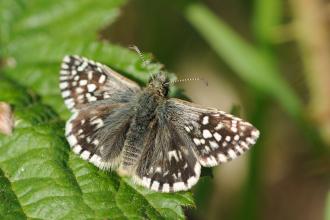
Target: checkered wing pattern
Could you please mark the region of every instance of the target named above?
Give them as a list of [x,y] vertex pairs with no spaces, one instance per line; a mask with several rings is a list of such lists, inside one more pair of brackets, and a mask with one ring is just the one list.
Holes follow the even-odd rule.
[[177,99],[169,99],[166,104],[167,113],[166,114],[175,126],[181,136],[182,139],[187,140],[186,145],[191,146],[197,157],[199,162],[202,166],[211,167],[234,159],[249,149],[256,141],[259,136],[259,131],[249,123],[239,118],[221,111],[201,107],[192,103]]
[[60,85],[61,93],[67,107],[74,112],[76,110],[82,108],[86,104],[101,100],[110,99],[121,102],[127,100],[134,94],[140,91],[140,87],[134,82],[124,77],[108,67],[100,63],[78,56],[65,56],[61,65],[60,78]]
[[200,174],[201,166],[191,148],[188,148],[184,140],[180,138],[180,136],[174,128],[172,124],[161,119],[161,121],[158,115],[158,121],[155,121],[150,128],[147,136],[146,136],[143,148],[144,150],[141,155],[134,179],[138,183],[154,191],[167,192],[172,192],[176,191],[187,190],[193,186],[198,181]]
[[109,104],[90,105],[82,110],[75,112],[66,124],[66,137],[74,153],[78,154],[81,158],[90,162],[102,169],[116,169],[121,161],[120,156],[129,126],[131,118],[132,117],[129,105],[126,103],[116,103],[118,104],[107,105]]

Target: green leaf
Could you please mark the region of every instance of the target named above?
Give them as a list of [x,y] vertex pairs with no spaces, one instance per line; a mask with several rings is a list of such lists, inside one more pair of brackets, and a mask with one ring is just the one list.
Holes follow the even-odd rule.
[[10,183],[1,170],[0,171],[0,202],[1,200],[0,207],[0,218],[3,219],[22,219],[26,218],[26,217],[19,203],[15,194],[12,190],[10,186]]
[[134,184],[127,178],[121,178],[114,172],[100,170],[72,153],[64,136],[64,124],[70,113],[66,110],[58,88],[58,82],[60,63],[65,54],[79,54],[104,63],[142,84],[146,82],[150,73],[160,69],[160,65],[156,64],[144,67],[137,54],[125,48],[102,41],[98,41],[97,31],[115,20],[119,14],[119,7],[125,2],[121,0],[102,1],[86,0],[79,1],[53,0],[48,1],[38,0],[0,1],[0,19],[2,23],[0,29],[0,57],[2,61],[0,68],[0,100],[9,103],[13,108],[15,119],[15,129],[11,136],[0,135],[0,219],[147,219],[184,219],[183,206],[194,206],[192,195],[188,192],[167,194],[152,192]]

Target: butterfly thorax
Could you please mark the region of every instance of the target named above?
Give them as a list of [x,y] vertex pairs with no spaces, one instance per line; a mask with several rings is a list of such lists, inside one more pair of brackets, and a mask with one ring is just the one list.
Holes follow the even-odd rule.
[[163,94],[159,94],[159,89],[158,91],[152,86],[145,88],[140,94],[136,101],[134,108],[135,110],[135,115],[132,119],[126,138],[124,145],[123,152],[123,168],[128,172],[133,171],[129,169],[135,166],[141,155],[143,150],[143,143],[149,130],[150,124],[155,121],[157,108],[162,104],[165,99]]
[[159,73],[153,76],[152,76],[145,90],[150,92],[156,95],[163,96],[161,97],[165,97],[168,95],[169,87],[169,81],[168,77],[164,74],[163,73]]

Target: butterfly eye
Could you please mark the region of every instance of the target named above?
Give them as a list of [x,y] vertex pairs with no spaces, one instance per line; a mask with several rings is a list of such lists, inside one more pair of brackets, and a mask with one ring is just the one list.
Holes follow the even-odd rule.
[[163,92],[165,96],[167,96],[169,91],[169,84],[168,83],[164,83],[163,85],[163,89],[164,91]]

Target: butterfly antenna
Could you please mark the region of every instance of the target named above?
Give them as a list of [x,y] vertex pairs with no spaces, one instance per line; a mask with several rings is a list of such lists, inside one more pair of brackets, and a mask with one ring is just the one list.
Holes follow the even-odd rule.
[[170,84],[174,84],[179,83],[193,81],[203,81],[207,87],[208,85],[208,81],[203,78],[196,77],[194,78],[188,78],[175,80],[171,82],[170,83]]
[[145,59],[143,54],[137,46],[133,45],[131,46],[129,46],[129,48],[135,51],[139,56],[142,61],[144,66],[146,66],[150,63],[149,61]]

